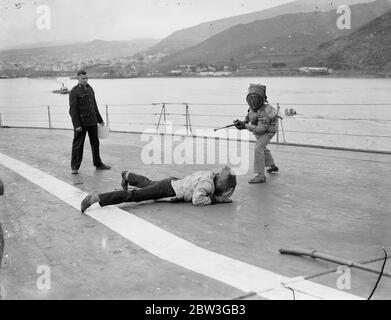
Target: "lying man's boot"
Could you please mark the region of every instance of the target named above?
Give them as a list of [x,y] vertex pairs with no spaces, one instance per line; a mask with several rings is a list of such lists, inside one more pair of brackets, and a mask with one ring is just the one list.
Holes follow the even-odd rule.
[[96,169],[99,170],[110,170],[111,168],[111,167],[104,164],[99,165],[101,166],[96,166]]
[[278,172],[279,170],[279,168],[277,166],[273,165],[271,165],[266,171],[269,173]]
[[84,213],[89,207],[95,203],[100,201],[99,196],[95,195],[87,195],[83,200],[81,203],[81,212]]
[[76,169],[72,169],[71,172],[73,174],[78,174],[78,170]]
[[121,174],[122,178],[121,187],[122,185],[123,190],[127,191],[128,189],[127,171],[123,171]]
[[262,183],[266,182],[266,176],[261,174],[259,174],[256,176],[247,183],[251,183],[250,184]]

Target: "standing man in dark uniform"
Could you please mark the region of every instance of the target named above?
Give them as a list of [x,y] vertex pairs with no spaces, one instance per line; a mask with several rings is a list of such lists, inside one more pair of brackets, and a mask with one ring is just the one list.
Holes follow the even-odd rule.
[[71,164],[72,174],[77,174],[83,158],[83,151],[86,134],[88,132],[93,158],[93,163],[97,170],[107,170],[111,168],[103,163],[100,157],[98,131],[97,124],[99,123],[103,125],[104,122],[99,112],[92,87],[87,83],[88,79],[86,71],[80,69],[77,73],[78,85],[72,88],[69,97],[69,102],[70,108],[69,112],[72,119],[74,130],[74,136],[72,148]]

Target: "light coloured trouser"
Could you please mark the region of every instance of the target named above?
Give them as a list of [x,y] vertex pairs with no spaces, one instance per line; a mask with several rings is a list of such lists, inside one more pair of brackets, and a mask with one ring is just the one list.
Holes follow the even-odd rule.
[[257,140],[255,147],[254,162],[254,173],[258,173],[262,175],[265,175],[265,166],[269,167],[270,166],[275,164],[271,153],[267,146],[270,142],[270,141],[275,134],[276,133],[265,133],[267,134],[259,135],[255,135],[255,136]]

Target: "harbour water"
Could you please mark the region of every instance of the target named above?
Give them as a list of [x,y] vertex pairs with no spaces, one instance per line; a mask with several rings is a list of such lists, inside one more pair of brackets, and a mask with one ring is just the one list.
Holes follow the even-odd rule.
[[[270,102],[275,106],[279,103],[283,117],[282,126],[285,135],[280,132],[280,141],[290,142],[363,149],[391,151],[391,100],[390,79],[326,78],[313,77],[285,78],[271,77],[273,78],[143,78],[121,79],[90,79],[89,83],[93,86],[101,113],[105,119],[107,106],[111,130],[142,131],[149,128],[156,128],[160,115],[162,103],[166,103],[166,119],[173,122],[174,130],[184,129],[186,121],[185,112],[185,103],[189,104],[189,113],[193,132],[197,129],[211,129],[230,124],[234,119],[244,117],[247,110],[245,96],[249,83],[262,83],[267,85],[267,94]],[[68,112],[68,95],[53,94],[52,90],[58,89],[63,81],[69,89],[76,84],[76,80],[49,78],[45,79],[0,79],[0,110],[3,125],[11,126],[48,127],[48,106],[50,106],[51,126],[57,128],[72,128]],[[293,117],[286,117],[282,112],[287,108],[294,108],[298,114]],[[223,130],[216,134],[224,135]]]

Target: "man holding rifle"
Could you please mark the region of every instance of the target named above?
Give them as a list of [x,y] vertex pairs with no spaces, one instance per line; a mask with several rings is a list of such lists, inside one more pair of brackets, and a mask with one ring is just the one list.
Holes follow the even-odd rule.
[[235,127],[239,130],[247,129],[251,132],[253,132],[257,140],[255,148],[254,163],[254,173],[256,173],[255,177],[249,181],[250,184],[266,182],[265,167],[266,165],[268,167],[267,172],[269,173],[278,172],[278,168],[275,164],[271,153],[267,146],[272,138],[276,133],[278,129],[278,112],[267,101],[266,90],[266,86],[258,84],[250,84],[246,100],[250,108],[244,121],[236,120],[234,122]]

